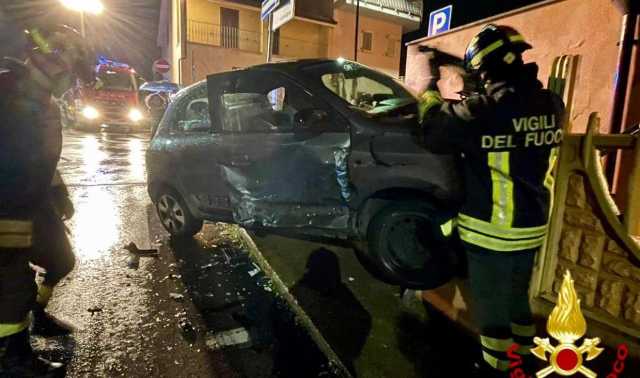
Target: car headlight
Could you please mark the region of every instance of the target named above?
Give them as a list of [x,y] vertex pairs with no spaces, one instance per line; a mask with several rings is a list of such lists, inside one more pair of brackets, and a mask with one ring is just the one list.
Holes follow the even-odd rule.
[[136,122],[141,121],[144,117],[143,113],[138,109],[134,108],[135,109],[131,109],[128,115],[129,119],[134,122]]
[[97,119],[100,115],[97,109],[91,106],[85,106],[82,110],[82,114],[86,119],[93,120]]

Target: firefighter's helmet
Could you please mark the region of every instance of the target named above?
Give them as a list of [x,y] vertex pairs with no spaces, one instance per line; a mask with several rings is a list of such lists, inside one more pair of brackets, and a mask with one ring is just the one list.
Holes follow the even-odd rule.
[[29,57],[38,68],[53,79],[57,75],[63,73],[71,73],[77,76],[81,80],[85,82],[91,81],[93,76],[93,67],[95,60],[95,55],[84,38],[74,29],[66,25],[55,25],[46,27],[36,27],[25,30],[25,34],[29,45]]
[[466,50],[464,58],[464,63],[467,70],[472,71],[489,71],[493,69],[499,69],[510,66],[515,62],[521,61],[521,54],[532,47],[517,30],[508,26],[499,26],[492,24],[487,24],[471,41]]

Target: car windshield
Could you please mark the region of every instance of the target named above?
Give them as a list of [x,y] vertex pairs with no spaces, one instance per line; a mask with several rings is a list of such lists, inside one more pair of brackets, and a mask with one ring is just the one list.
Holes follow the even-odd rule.
[[415,97],[399,83],[390,77],[361,65],[353,62],[339,60],[334,62],[328,62],[313,66],[307,70],[321,80],[322,84],[334,94],[349,104],[351,108],[370,117],[382,117],[386,118],[393,117],[415,117],[417,110]]
[[98,78],[100,83],[100,89],[116,90],[131,91],[135,89],[132,78],[130,74],[125,72],[107,71],[103,71],[98,74]]

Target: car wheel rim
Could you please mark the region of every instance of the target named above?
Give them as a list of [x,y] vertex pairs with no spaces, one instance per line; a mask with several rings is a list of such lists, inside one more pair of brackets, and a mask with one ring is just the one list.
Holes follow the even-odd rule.
[[173,234],[180,233],[184,228],[186,221],[185,213],[178,201],[170,195],[164,195],[160,197],[157,205],[158,213],[161,221],[166,228]]
[[394,218],[387,228],[386,237],[387,255],[385,259],[395,270],[415,270],[423,268],[428,261],[430,256],[430,251],[428,246],[428,242],[430,230],[428,221],[423,215],[417,214],[404,214]]

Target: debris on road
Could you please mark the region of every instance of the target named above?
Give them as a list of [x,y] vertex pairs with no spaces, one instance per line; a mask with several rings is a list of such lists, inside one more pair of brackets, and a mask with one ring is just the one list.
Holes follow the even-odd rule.
[[92,316],[97,313],[100,313],[104,310],[101,307],[95,306],[88,309],[87,310]]
[[128,268],[136,270],[139,268],[140,262],[140,256],[134,255],[132,255],[128,257],[126,261],[127,265]]
[[169,295],[171,299],[173,299],[177,301],[181,301],[184,300],[184,295],[177,293],[170,293]]
[[190,344],[196,343],[195,342],[197,338],[197,333],[195,329],[192,324],[188,320],[183,318],[179,321],[178,326],[181,332],[182,337]]
[[249,276],[252,277],[256,276],[257,274],[261,272],[261,269],[254,263],[252,263],[252,264],[255,269],[252,270],[248,272]]
[[142,257],[159,257],[159,254],[158,249],[139,249],[137,245],[133,242],[131,242],[122,248],[126,250],[135,255]]
[[207,337],[205,341],[208,348],[212,350],[218,350],[230,348],[248,348],[252,346],[250,335],[246,328],[237,328],[209,335]]

